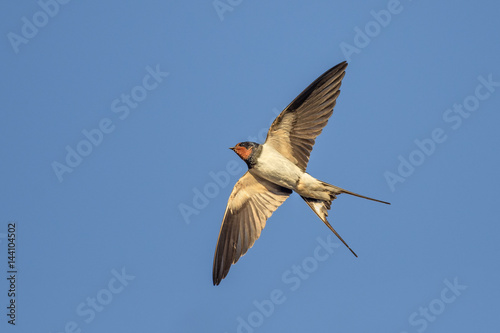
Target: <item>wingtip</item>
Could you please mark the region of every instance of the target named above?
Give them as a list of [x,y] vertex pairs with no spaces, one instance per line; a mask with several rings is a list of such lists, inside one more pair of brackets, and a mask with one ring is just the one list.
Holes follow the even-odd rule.
[[343,61],[336,66],[334,67],[342,67],[344,68],[348,66],[348,62],[347,61]]
[[212,281],[214,286],[218,286],[226,276],[227,275],[227,271],[225,275],[221,269],[220,271],[220,267],[214,267],[212,277]]
[[218,286],[222,280],[223,279],[218,277],[214,275],[213,276],[213,281],[212,281],[214,286]]
[[332,68],[332,69],[345,70],[345,69],[348,65],[349,64],[345,61],[342,62],[338,64],[333,67]]

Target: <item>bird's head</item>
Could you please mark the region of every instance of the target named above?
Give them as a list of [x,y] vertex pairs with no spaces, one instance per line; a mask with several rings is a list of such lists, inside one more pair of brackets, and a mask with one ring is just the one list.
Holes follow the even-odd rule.
[[243,161],[248,162],[259,146],[259,144],[252,142],[241,142],[230,148],[229,149],[233,150]]

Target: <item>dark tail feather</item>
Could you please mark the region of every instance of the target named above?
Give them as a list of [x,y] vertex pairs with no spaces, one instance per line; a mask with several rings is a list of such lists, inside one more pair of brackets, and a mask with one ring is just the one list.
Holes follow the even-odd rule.
[[386,204],[390,204],[390,203],[358,194],[341,188],[324,182],[320,183],[325,187],[324,190],[329,192],[330,196],[330,201],[325,201],[321,200],[302,196],[303,199],[316,214],[325,224],[339,239],[353,254],[353,255],[357,257],[356,253],[353,251],[343,239],[330,224],[327,220],[328,211],[331,207],[331,204],[338,194],[344,193],[366,199]]
[[308,198],[302,196],[303,199],[316,214],[325,224],[339,239],[352,253],[355,257],[359,257],[357,255],[348,245],[343,239],[330,224],[325,217],[328,215],[327,212],[330,208],[331,202],[316,199]]
[[349,194],[350,195],[355,196],[366,199],[382,203],[390,205],[390,204],[391,203],[380,200],[372,198],[362,195],[346,190],[337,186],[333,185],[324,182],[320,182],[327,187],[330,187],[329,191],[333,192],[333,194],[337,195],[343,193]]
[[365,196],[349,191],[345,190],[346,189],[341,189],[342,192],[340,193],[345,193],[351,195],[366,199],[382,203],[390,205],[390,204],[391,203],[380,200],[372,198]]

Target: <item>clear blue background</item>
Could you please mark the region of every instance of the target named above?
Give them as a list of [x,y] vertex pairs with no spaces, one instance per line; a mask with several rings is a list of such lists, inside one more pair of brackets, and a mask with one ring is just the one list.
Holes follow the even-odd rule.
[[[240,327],[239,332],[496,332],[498,326],[500,266],[498,171],[500,91],[499,87],[455,130],[442,118],[447,109],[474,94],[480,76],[500,82],[499,4],[495,1],[401,1],[399,10],[380,31],[373,30],[369,43],[347,58],[339,45],[355,45],[355,28],[374,27],[372,11],[387,10],[388,1],[235,1],[220,18],[211,1],[171,2],[74,1],[61,5],[57,13],[15,52],[7,34],[22,34],[23,16],[30,21],[41,8],[36,2],[3,2],[0,6],[1,64],[0,264],[2,276],[7,276],[7,224],[15,220],[17,227],[17,327],[7,324],[8,284],[4,277],[0,283],[0,331],[5,332],[63,332],[69,322],[70,331],[93,332],[237,332],[239,317],[259,327]],[[333,203],[329,219],[358,255],[356,259],[342,246],[314,269],[295,291],[282,277],[294,265],[301,265],[331,233],[295,193],[273,214],[256,245],[234,266],[218,288],[212,285],[211,274],[213,254],[227,198],[246,165],[226,148],[264,131],[279,111],[325,70],[346,59],[350,61],[334,114],[314,147],[308,169],[315,177],[362,194],[392,202],[391,207],[343,195]],[[67,145],[74,149],[84,137],[81,131],[95,129],[103,118],[109,118],[115,127],[71,173],[65,173],[61,183],[52,169],[52,162],[65,163]],[[400,155],[407,159],[417,148],[413,140],[429,138],[435,128],[442,128],[448,138],[392,192],[383,173],[397,173]],[[112,102],[141,84],[148,67],[170,73],[123,121],[111,108]],[[179,207],[192,206],[196,190],[203,191],[213,180],[209,173],[225,171],[228,161],[236,161],[241,169],[194,214],[185,219]],[[97,295],[113,297],[88,324],[76,308]],[[267,301],[275,288],[287,299],[267,316],[256,313],[254,302]],[[440,309],[441,292],[455,279],[467,288],[451,303]],[[108,284],[122,267],[132,279],[120,293],[110,294]],[[432,304],[440,313],[432,320],[410,324],[409,317]]]

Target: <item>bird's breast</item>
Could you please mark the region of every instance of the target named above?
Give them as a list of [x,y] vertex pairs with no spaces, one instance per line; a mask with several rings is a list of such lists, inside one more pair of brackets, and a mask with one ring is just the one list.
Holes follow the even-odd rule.
[[264,144],[261,153],[252,169],[249,171],[271,182],[287,188],[294,190],[303,173],[304,173],[301,169],[273,148]]

